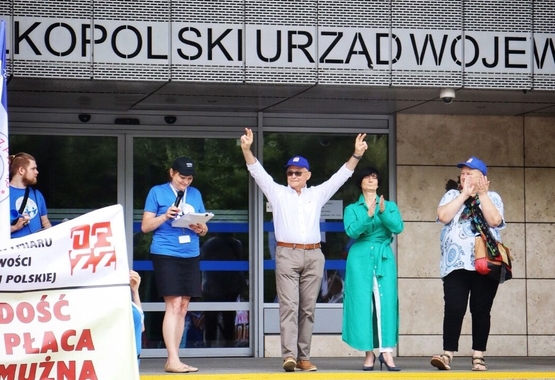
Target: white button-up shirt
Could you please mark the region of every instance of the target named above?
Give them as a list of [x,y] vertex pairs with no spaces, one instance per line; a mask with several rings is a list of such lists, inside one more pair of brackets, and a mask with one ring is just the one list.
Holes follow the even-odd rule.
[[303,244],[312,244],[320,242],[320,216],[322,207],[354,173],[344,165],[329,179],[320,185],[302,188],[300,196],[292,187],[277,184],[258,161],[251,165],[247,165],[248,170],[272,206],[274,227],[276,240],[280,242]]

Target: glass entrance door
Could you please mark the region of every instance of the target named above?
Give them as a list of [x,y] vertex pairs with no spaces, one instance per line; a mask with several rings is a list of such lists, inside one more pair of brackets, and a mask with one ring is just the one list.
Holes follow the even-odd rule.
[[[322,251],[326,259],[315,315],[314,336],[321,334],[328,335],[332,334],[340,336],[342,329],[342,316],[343,290],[346,260],[351,243],[344,230],[343,217],[343,210],[349,204],[356,201],[360,195],[360,190],[356,185],[357,169],[354,174],[336,193],[322,209],[320,224]],[[308,160],[312,174],[307,184],[308,187],[319,185],[328,179],[349,159],[353,152],[357,131],[349,133],[320,134],[308,133],[264,133],[264,167],[277,183],[287,184],[285,164],[292,156],[301,155]],[[270,207],[264,207],[263,215],[264,225],[264,303],[263,322],[265,337],[279,336],[279,312],[275,281],[275,251],[276,243]],[[358,171],[368,165],[378,169],[382,177],[378,193],[389,199],[390,180],[389,163],[389,135],[384,133],[373,133],[366,130],[368,149],[357,166]],[[279,339],[265,339],[265,353],[271,356],[280,356]],[[268,205],[265,198],[264,206]]]
[[140,293],[145,315],[145,328],[142,357],[166,355],[162,331],[162,322],[164,314],[164,301],[158,297],[149,251],[152,233],[145,234],[141,232],[140,225],[146,197],[151,187],[169,181],[169,169],[174,159],[183,156],[191,158],[194,162],[196,171],[192,185],[201,192],[206,210],[214,213],[214,217],[208,222],[209,232],[201,241],[202,298],[193,299],[185,320],[185,330],[180,347],[180,354],[187,356],[243,356],[252,354],[249,334],[250,298],[248,220],[248,174],[241,151],[237,146],[236,139],[214,138],[175,138],[135,137],[133,141],[133,199],[134,204],[133,243],[133,266],[142,277]]

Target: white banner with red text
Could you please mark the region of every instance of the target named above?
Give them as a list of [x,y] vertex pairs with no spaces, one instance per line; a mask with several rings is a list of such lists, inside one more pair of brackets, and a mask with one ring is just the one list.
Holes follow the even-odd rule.
[[21,238],[9,240],[8,245],[0,246],[0,379],[119,379],[139,379],[137,357],[134,338],[129,282],[129,269],[122,206],[116,205],[97,210],[45,230]]

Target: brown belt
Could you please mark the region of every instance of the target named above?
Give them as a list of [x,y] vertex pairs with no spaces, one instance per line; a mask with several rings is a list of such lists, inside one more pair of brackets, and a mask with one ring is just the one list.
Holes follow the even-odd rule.
[[321,245],[320,243],[310,244],[301,244],[291,243],[277,242],[277,246],[295,249],[306,250],[311,250],[318,249],[322,246]]

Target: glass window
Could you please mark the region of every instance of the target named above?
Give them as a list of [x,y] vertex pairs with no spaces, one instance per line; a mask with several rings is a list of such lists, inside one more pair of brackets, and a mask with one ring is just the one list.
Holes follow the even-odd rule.
[[[267,133],[264,137],[264,167],[277,183],[287,184],[285,164],[293,155],[301,155],[308,160],[312,174],[307,186],[317,185],[327,180],[347,161],[354,152],[355,134],[343,135],[334,135]],[[322,250],[326,258],[326,264],[319,302],[342,302],[343,283],[345,271],[345,260],[351,243],[344,231],[342,216],[345,207],[359,198],[360,191],[355,184],[356,170],[355,174],[346,182],[332,198],[332,202],[328,205],[332,211],[331,217],[323,217],[321,221],[322,241]],[[371,165],[378,169],[381,175],[379,194],[383,194],[387,199],[389,194],[388,157],[388,135],[367,135],[368,149],[356,169]],[[276,302],[274,250],[275,242],[271,212],[264,212],[265,243],[264,302]]]
[[118,203],[117,198],[117,137],[81,136],[70,136],[20,135],[12,135],[10,139],[10,154],[15,154],[22,151],[30,154],[35,157],[39,173],[36,188],[42,192],[47,204],[49,220],[54,224],[61,221],[65,218],[72,218],[93,210]]
[[[189,311],[186,316],[185,321],[185,330],[179,346],[179,348],[190,348],[245,347],[249,347],[249,312],[245,310],[232,311],[226,310],[224,311]],[[145,314],[145,331],[143,337],[143,348],[152,349],[165,348],[162,333],[160,328],[164,317],[164,312],[149,312]]]

